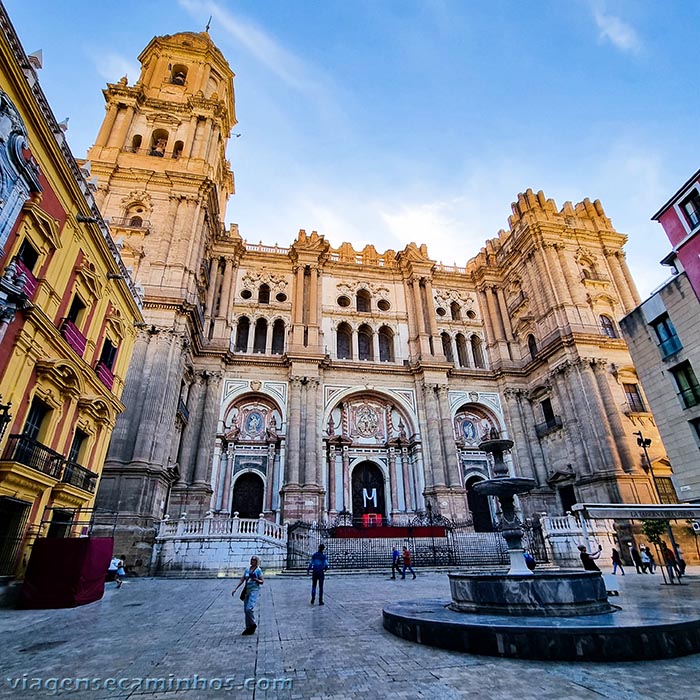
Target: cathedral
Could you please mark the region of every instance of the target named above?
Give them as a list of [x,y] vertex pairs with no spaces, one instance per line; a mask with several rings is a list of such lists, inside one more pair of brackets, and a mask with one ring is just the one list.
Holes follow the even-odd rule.
[[133,571],[146,571],[155,534],[154,523],[162,520],[256,518],[272,523],[333,522],[340,514],[361,523],[407,523],[427,509],[453,521],[471,521],[477,531],[491,529],[493,504],[473,492],[472,485],[489,476],[489,457],[478,445],[496,433],[515,442],[505,459],[512,474],[534,478],[537,487],[519,500],[523,514],[565,514],[575,502],[650,502],[656,498],[633,432],[641,429],[652,438],[656,478],[670,480],[670,468],[617,321],[641,302],[625,261],[625,235],[616,231],[598,200],[558,206],[539,191],[519,194],[506,225],[478,251],[463,250],[464,268],[437,264],[421,241],[397,251],[330,243],[332,232],[300,231],[286,247],[251,244],[223,220],[235,181],[225,148],[236,120],[233,71],[206,31],[153,38],[140,55],[141,74],[133,86],[124,78],[105,89],[106,116],[88,158],[98,182],[95,198],[124,261],[144,296],[143,315],[122,398],[125,408],[114,429],[97,498],[97,507],[120,514],[115,536]]

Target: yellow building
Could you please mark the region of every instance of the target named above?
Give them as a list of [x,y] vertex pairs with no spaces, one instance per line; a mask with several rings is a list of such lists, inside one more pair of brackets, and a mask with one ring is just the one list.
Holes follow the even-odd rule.
[[94,201],[88,163],[81,169],[72,156],[64,137],[65,125],[58,124],[38,83],[39,59],[26,56],[4,9],[0,4],[0,292],[0,517],[0,576],[22,575],[36,536],[82,534],[86,513],[93,506],[96,489],[115,420],[124,407],[120,400],[135,339],[136,325],[141,323],[140,298]]

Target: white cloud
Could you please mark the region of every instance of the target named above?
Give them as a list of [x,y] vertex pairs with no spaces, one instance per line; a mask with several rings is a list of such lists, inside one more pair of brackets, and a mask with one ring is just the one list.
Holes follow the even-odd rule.
[[130,84],[135,83],[140,74],[140,65],[130,59],[115,52],[105,51],[92,51],[91,56],[98,73],[102,78],[111,83],[116,83],[122,76],[126,75]]
[[627,23],[618,17],[603,11],[601,8],[593,8],[593,16],[600,32],[601,37],[608,40],[616,47],[622,51],[635,53],[641,49],[641,42],[635,30]]

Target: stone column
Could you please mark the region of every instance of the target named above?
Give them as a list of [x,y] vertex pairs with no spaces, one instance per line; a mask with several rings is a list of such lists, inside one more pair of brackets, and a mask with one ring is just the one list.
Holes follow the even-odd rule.
[[205,311],[205,319],[208,320],[213,316],[213,306],[217,283],[219,262],[218,258],[214,258],[210,261],[209,282],[209,286],[207,290],[206,306]]
[[499,287],[495,287],[495,291],[501,318],[504,328],[506,337],[509,341],[513,339],[513,333],[509,315],[503,290]]
[[420,290],[420,280],[414,277],[411,283],[413,289],[413,293],[415,309],[415,319],[418,335],[424,335],[427,331],[424,324],[425,318]]
[[342,446],[342,462],[343,484],[343,510],[348,511],[352,511],[352,503],[350,495],[351,494],[350,471],[350,467],[349,450],[346,444]]
[[197,372],[190,390],[187,403],[189,415],[189,420],[183,431],[182,444],[179,455],[180,469],[180,484],[191,484],[194,477],[195,460],[194,456],[204,408],[204,389],[205,379],[201,372]]
[[358,333],[357,329],[353,327],[351,333],[351,344],[352,342],[351,352],[352,356],[351,359],[355,361],[359,360],[359,350]]
[[198,452],[195,465],[194,484],[205,484],[209,481],[208,472],[210,465],[210,457],[216,433],[216,427],[219,415],[221,392],[221,383],[224,375],[220,372],[209,372],[207,378],[206,396],[198,445]]
[[224,512],[231,514],[232,504],[232,481],[235,464],[235,454],[236,448],[235,444],[232,443],[228,445],[226,457],[226,468],[223,493],[224,495],[222,503]]
[[265,493],[265,511],[269,513],[272,511],[272,497],[273,493],[274,471],[276,447],[274,442],[268,445],[267,458]]
[[373,342],[373,362],[380,362],[379,334],[373,328],[373,334],[372,338]]
[[441,442],[447,474],[447,482],[450,487],[462,486],[458,459],[449,403],[448,389],[448,385],[439,385],[437,388],[437,401],[439,412],[441,427],[441,434],[442,438]]
[[[290,408],[287,421],[287,434],[288,438],[287,453],[287,476],[285,480],[285,486],[293,485],[298,486],[300,482],[300,456],[299,452],[300,442],[300,433],[301,425],[299,419],[301,412],[301,377],[296,376],[291,378],[290,383]],[[293,416],[293,420],[289,419]]]
[[337,512],[336,503],[336,449],[334,445],[328,443],[328,458],[327,462],[328,468],[328,477],[329,507],[329,511],[334,513]]
[[401,463],[404,493],[404,501],[405,511],[408,512],[413,509],[412,503],[411,468],[410,459],[407,447],[401,447]]
[[547,484],[547,471],[542,448],[535,431],[535,419],[531,405],[524,398],[524,391],[517,389],[505,389],[504,396],[512,428],[515,447],[519,454],[526,454],[530,473],[536,480],[539,487]]
[[445,486],[447,482],[446,466],[443,461],[439,427],[438,428],[439,412],[439,407],[435,396],[436,386],[431,384],[424,384],[423,387],[427,426],[428,432],[428,447],[430,459],[430,468],[433,484],[437,486]]
[[223,442],[221,438],[217,437],[215,441],[213,458],[212,479],[212,496],[211,509],[216,511],[221,510],[221,505],[223,493],[223,485],[225,468],[222,453],[222,446]]
[[398,488],[396,468],[396,450],[391,446],[388,451],[389,475],[389,482],[391,505],[391,513],[393,514],[398,512]]
[[95,146],[99,146],[104,147],[107,143],[113,127],[118,111],[118,106],[113,103],[108,106],[105,118],[98,134],[95,144]]

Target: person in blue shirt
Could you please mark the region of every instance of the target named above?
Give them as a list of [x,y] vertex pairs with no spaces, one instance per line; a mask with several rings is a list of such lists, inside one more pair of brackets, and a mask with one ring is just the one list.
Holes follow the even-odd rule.
[[319,605],[324,605],[323,597],[325,573],[329,567],[328,559],[324,552],[325,544],[320,544],[317,551],[312,556],[307,569],[307,573],[312,572],[312,578],[311,605],[315,604],[316,590],[318,583],[319,595]]
[[245,622],[246,626],[241,635],[253,635],[257,627],[255,611],[259,589],[264,583],[262,570],[259,566],[259,559],[255,556],[251,556],[250,565],[245,571],[236,587],[232,592],[233,596],[241,585],[245,583],[241,599],[244,603]]
[[401,555],[398,549],[398,545],[394,545],[392,553],[392,562],[391,579],[396,579],[396,573],[401,574]]

